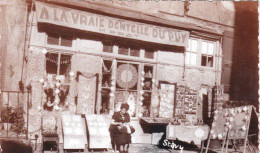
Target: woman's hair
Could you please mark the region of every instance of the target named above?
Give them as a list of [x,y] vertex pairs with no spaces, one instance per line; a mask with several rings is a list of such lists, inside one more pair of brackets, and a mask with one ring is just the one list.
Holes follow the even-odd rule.
[[122,103],[120,109],[123,110],[121,109],[125,108],[127,112],[129,109],[129,105],[127,103],[123,103],[123,105]]

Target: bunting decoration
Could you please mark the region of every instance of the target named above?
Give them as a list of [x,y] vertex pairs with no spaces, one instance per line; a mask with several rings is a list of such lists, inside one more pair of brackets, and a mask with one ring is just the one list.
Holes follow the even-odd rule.
[[[59,58],[58,60],[58,54],[46,54],[46,61],[48,61],[52,63],[55,63],[57,66],[58,62]],[[61,56],[60,60],[60,64],[70,64],[71,63],[71,59],[70,56]]]

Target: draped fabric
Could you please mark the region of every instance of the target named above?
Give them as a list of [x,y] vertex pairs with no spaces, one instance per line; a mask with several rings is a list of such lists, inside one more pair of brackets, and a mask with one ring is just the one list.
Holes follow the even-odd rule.
[[79,71],[77,75],[81,75],[86,78],[89,79],[90,79],[96,76],[96,74],[91,73],[87,73],[83,72],[85,73],[80,72]]

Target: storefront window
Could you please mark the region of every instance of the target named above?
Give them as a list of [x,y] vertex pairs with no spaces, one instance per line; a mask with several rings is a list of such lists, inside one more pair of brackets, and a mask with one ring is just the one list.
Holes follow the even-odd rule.
[[140,96],[144,97],[143,98],[143,102],[142,100],[143,105],[141,107],[140,112],[141,112],[143,117],[148,117],[150,116],[151,104],[152,88],[153,69],[153,66],[149,65],[144,65],[144,80],[143,82],[144,84],[142,88],[144,92],[144,94]]
[[129,48],[125,46],[120,46],[118,50],[118,54],[125,55],[129,55]]
[[64,76],[68,74],[70,70],[71,60],[71,55],[67,55],[59,53],[47,53],[46,56],[46,70],[47,74],[63,75]]
[[113,44],[109,42],[103,42],[103,52],[113,53]]
[[[102,66],[102,75],[101,106],[100,113],[108,113],[110,109],[114,107],[114,111],[119,111],[122,103],[128,103],[130,106],[129,112],[132,117],[141,116],[146,117],[150,117],[152,90],[153,65],[149,64],[145,64],[141,62],[137,62],[121,61],[116,58],[116,64],[110,59],[104,59]],[[154,59],[154,51],[151,49],[146,49],[142,50],[141,47],[118,44],[118,50],[114,52],[113,50],[114,44],[110,42],[103,42],[103,52],[112,53],[118,53],[118,55],[124,55],[130,59],[132,57],[136,57],[150,59]],[[142,77],[140,71],[144,71],[144,75]],[[115,82],[111,81],[114,77]],[[140,79],[144,76],[143,80]],[[113,82],[113,85],[110,83]]]
[[59,107],[63,107],[65,103],[68,92],[69,86],[69,75],[71,64],[71,55],[61,54],[61,52],[57,52],[59,53],[47,53],[46,56],[46,67],[47,79],[45,83],[44,84],[44,91],[46,95],[46,100],[44,103],[44,109],[46,110],[53,111],[51,110],[56,109]]
[[54,33],[47,33],[47,44],[54,45],[69,47],[72,47],[73,36],[71,35],[60,34]]
[[118,50],[118,54],[132,56],[136,57],[140,57],[140,48],[136,47],[121,46],[119,46]]
[[54,45],[59,45],[59,38],[60,36],[58,34],[54,33],[48,33],[47,42],[47,44]]
[[109,110],[109,105],[110,95],[109,95],[111,90],[110,88],[111,84],[112,70],[112,61],[108,60],[104,60],[103,62],[102,75],[102,87],[101,94],[102,98],[101,103],[101,108],[100,113],[103,114],[107,114]]
[[154,52],[150,50],[145,50],[145,52],[144,57],[150,59],[154,59]]
[[131,49],[130,52],[130,56],[132,56],[139,57],[140,55],[140,50],[136,49]]
[[136,116],[136,103],[138,100],[137,94],[138,88],[138,80],[139,68],[139,64],[136,64],[124,62],[119,62],[117,63],[116,80],[116,84],[115,99],[114,103],[115,111],[119,111],[120,107],[121,104],[127,102],[130,106],[129,112],[132,117]]
[[53,53],[47,53],[46,56],[46,70],[47,74],[57,74],[58,72],[58,62],[59,54]]

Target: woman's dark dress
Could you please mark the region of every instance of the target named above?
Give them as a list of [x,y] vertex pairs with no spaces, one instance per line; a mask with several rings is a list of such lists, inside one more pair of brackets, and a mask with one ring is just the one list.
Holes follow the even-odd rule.
[[[112,125],[111,128],[111,136],[112,144],[113,148],[115,143],[116,144],[118,148],[121,145],[123,145],[131,143],[131,134],[129,134],[125,132],[121,133],[123,132],[119,131],[117,127],[119,125]],[[119,122],[124,123],[130,122],[130,115],[127,113],[126,112],[123,116],[120,112],[115,112],[112,118],[115,122]]]

